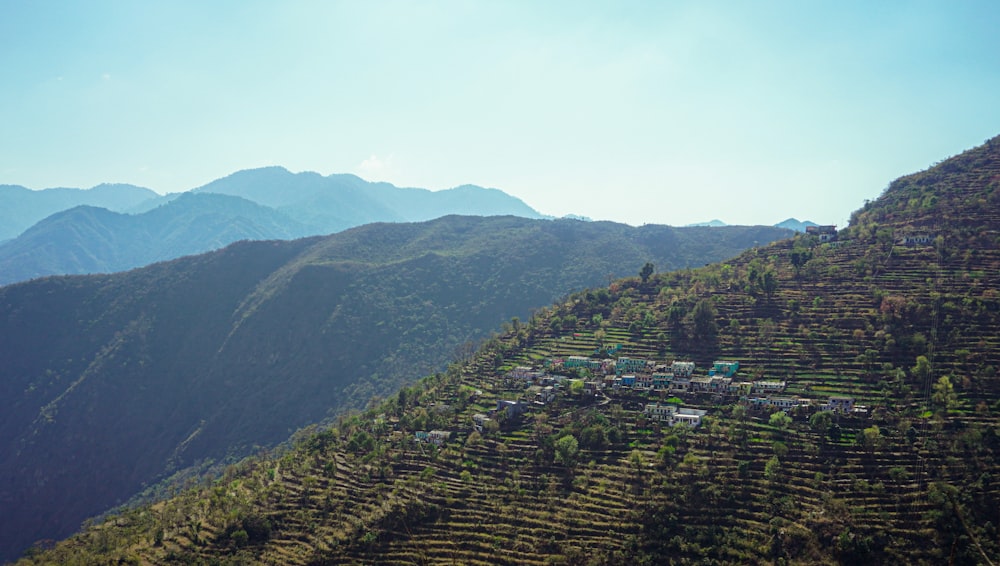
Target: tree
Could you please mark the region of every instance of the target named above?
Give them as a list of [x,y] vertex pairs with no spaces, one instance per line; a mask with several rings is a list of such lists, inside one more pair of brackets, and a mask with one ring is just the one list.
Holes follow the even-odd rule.
[[579,444],[576,438],[572,435],[566,435],[556,440],[554,444],[555,454],[555,462],[565,465],[568,469],[574,467],[579,451]]
[[717,342],[718,327],[716,322],[717,312],[711,301],[707,299],[702,299],[696,304],[692,313],[693,329],[693,334],[692,338],[698,343],[702,345],[711,346]]
[[947,412],[957,407],[958,403],[957,394],[955,393],[953,384],[948,376],[941,376],[933,386],[933,392],[931,396],[932,403]]
[[878,426],[873,424],[871,427],[865,428],[857,438],[857,443],[868,451],[872,452],[883,447],[885,443],[885,441]]
[[637,482],[641,482],[642,478],[642,471],[645,466],[645,459],[642,454],[638,449],[633,449],[629,457],[629,465],[635,473],[634,477]]
[[499,431],[500,427],[500,423],[495,419],[487,419],[483,424],[483,430],[484,434],[491,435],[495,435]]
[[774,269],[768,267],[763,273],[761,277],[761,289],[768,298],[768,299],[772,298],[778,287],[778,280]]
[[828,435],[830,435],[834,425],[831,411],[820,411],[815,413],[810,417],[809,422],[811,428],[819,436],[819,445],[825,445]]
[[655,268],[651,262],[646,262],[639,274],[642,281],[644,283],[648,282],[648,280],[653,273]]
[[809,422],[812,429],[822,437],[827,434],[832,424],[832,415],[830,411],[819,411],[811,416]]
[[922,382],[930,377],[932,369],[930,362],[926,356],[921,355],[916,358],[916,365],[911,369],[911,373],[918,381]]
[[580,435],[579,444],[590,450],[602,450],[607,448],[608,442],[607,434],[603,426],[599,424],[593,424],[581,430]]
[[841,441],[842,435],[842,429],[839,424],[835,423],[828,428],[828,436],[831,441],[837,443]]
[[769,425],[777,428],[783,431],[788,428],[792,422],[791,417],[783,411],[778,411],[769,416]]
[[800,277],[801,273],[801,269],[808,261],[812,259],[812,253],[809,249],[796,246],[792,251],[790,255],[790,259],[794,269],[796,278]]
[[781,462],[777,455],[770,458],[765,465],[764,472],[764,477],[771,481],[775,481],[779,479],[781,474]]
[[787,455],[788,451],[787,445],[783,442],[775,440],[772,444],[772,449],[775,455],[780,459]]

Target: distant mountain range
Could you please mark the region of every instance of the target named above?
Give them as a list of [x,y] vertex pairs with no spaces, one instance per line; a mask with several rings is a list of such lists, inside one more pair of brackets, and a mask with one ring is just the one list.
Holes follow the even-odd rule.
[[776,227],[789,229],[798,232],[806,232],[807,227],[813,227],[819,225],[811,221],[800,221],[794,218],[790,218],[774,225]]
[[[680,228],[653,225],[636,228],[615,223],[494,217],[449,216],[422,223],[373,223],[328,236],[279,241],[233,243],[221,250],[115,274],[46,278],[0,287],[0,475],[0,563],[39,539],[66,536],[84,519],[121,503],[168,474],[201,461],[215,460],[285,440],[293,430],[352,408],[363,408],[374,395],[385,395],[419,377],[439,371],[463,349],[514,316],[529,320],[531,311],[580,288],[607,283],[609,277],[635,276],[647,261],[661,271],[696,266],[731,257],[743,249],[791,236],[790,231],[769,227]],[[145,239],[167,241],[188,228],[176,223],[168,207],[240,206],[256,230],[273,229],[279,213],[236,197],[196,192],[142,215],[149,230],[137,229],[138,219],[98,209],[75,209],[62,215],[79,226],[118,226]],[[107,246],[134,250],[127,241],[109,240]],[[197,220],[209,233],[211,221]]]
[[104,273],[126,270],[156,262],[217,249],[239,240],[287,239],[338,232],[351,227],[374,222],[417,222],[454,214],[481,216],[510,215],[537,219],[543,216],[520,200],[501,191],[468,185],[436,192],[414,188],[399,188],[387,183],[371,183],[352,175],[321,176],[315,173],[293,173],[278,167],[241,171],[185,193],[160,196],[150,190],[129,185],[102,185],[89,189],[49,189],[38,191],[12,186],[0,186],[0,240],[12,238],[0,244],[0,285],[49,275]]
[[36,223],[55,213],[78,206],[88,206],[105,208],[114,211],[123,212],[158,197],[157,193],[149,189],[125,184],[102,184],[87,190],[68,188],[54,188],[42,190],[31,190],[17,185],[0,185],[0,242],[14,238]]
[[419,222],[451,214],[481,216],[513,215],[528,218],[542,218],[541,214],[520,200],[497,189],[488,189],[473,185],[465,185],[442,191],[432,191],[416,188],[400,188],[384,182],[372,183],[350,174],[336,174],[325,177],[309,172],[293,174],[280,166],[238,172],[195,189],[197,193],[216,193],[241,197],[278,210],[300,222],[315,234],[326,234],[373,222]]
[[308,235],[309,231],[301,224],[282,213],[239,197],[207,193],[185,193],[163,205],[140,214],[130,215],[91,206],[80,206],[54,214],[30,228],[18,237],[0,245],[0,285],[56,274],[107,273],[126,270],[156,262],[218,249],[238,240],[292,239]]
[[[812,226],[817,226],[817,224],[811,221],[800,221],[794,218],[790,218],[773,225],[775,227],[788,229],[798,232],[805,232],[807,227]],[[718,219],[714,219],[709,221],[686,225],[690,227],[716,227],[727,226],[728,224]]]
[[[288,239],[329,234],[373,222],[420,222],[448,215],[494,216],[509,215],[535,219],[548,218],[518,199],[499,190],[467,185],[440,191],[399,187],[383,182],[369,182],[350,174],[321,175],[313,172],[292,173],[280,166],[240,171],[187,192],[161,196],[148,189],[131,185],[103,184],[87,190],[65,188],[34,190],[8,185],[0,186],[0,285],[51,275],[107,273],[127,270],[157,262],[218,249],[238,240]],[[774,226],[802,232],[811,223],[789,219]],[[727,226],[719,219],[689,226]],[[566,218],[588,219],[571,215]]]

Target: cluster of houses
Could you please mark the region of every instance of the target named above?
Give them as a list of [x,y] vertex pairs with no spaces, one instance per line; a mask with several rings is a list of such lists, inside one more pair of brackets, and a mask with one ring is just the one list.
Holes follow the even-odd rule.
[[[674,394],[708,394],[718,398],[736,398],[755,409],[791,411],[799,407],[814,407],[814,401],[794,396],[783,396],[787,383],[782,380],[745,380],[737,377],[740,367],[739,361],[715,361],[706,375],[695,375],[696,364],[690,361],[675,361],[670,364],[659,364],[645,359],[621,356],[615,359],[597,359],[581,356],[570,356],[563,360],[553,360],[550,365],[554,369],[586,368],[594,377],[585,382],[585,392],[596,393],[601,390],[617,390],[622,389],[662,391]],[[506,374],[508,378],[528,380],[540,384],[529,388],[529,397],[535,404],[544,405],[555,398],[554,383],[566,378],[550,375],[545,371],[527,367],[517,367]],[[866,408],[854,405],[853,397],[832,397],[829,401],[818,406],[817,410],[828,410],[840,413],[864,413]],[[681,412],[678,418],[663,419],[673,424],[701,422],[690,414]],[[659,409],[662,413],[673,409]]]
[[[662,391],[672,393],[709,394],[718,397],[736,397],[751,409],[771,411],[778,410],[790,412],[800,408],[810,408],[842,414],[867,414],[867,408],[856,404],[853,397],[833,396],[826,402],[818,405],[812,400],[799,397],[782,395],[786,388],[786,382],[775,380],[742,380],[735,377],[741,366],[735,361],[715,361],[705,376],[695,376],[695,363],[688,361],[674,361],[671,365],[659,364],[640,358],[595,359],[579,356],[571,356],[564,360],[551,361],[552,368],[586,368],[598,377],[584,382],[584,393],[596,394],[602,390],[624,389]],[[483,432],[490,422],[498,419],[516,420],[533,407],[545,406],[555,400],[568,377],[521,365],[504,374],[506,378],[529,383],[522,398],[518,400],[498,400],[495,408],[486,413],[478,413],[472,416],[473,430]],[[698,427],[707,410],[681,406],[675,403],[646,403],[643,411],[646,418],[670,426]],[[441,446],[450,439],[450,431],[432,430],[415,432],[416,440]]]
[[[748,381],[735,378],[740,366],[738,361],[716,361],[706,376],[694,376],[695,364],[689,361],[674,361],[671,365],[658,364],[639,358],[620,357],[615,360],[604,360],[575,356],[571,356],[561,363],[562,368],[585,368],[603,377],[594,383],[594,388],[621,389],[642,389],[683,393],[706,393],[727,396],[748,397],[752,395],[769,395],[782,392],[787,384],[783,381],[760,380]],[[529,368],[518,368],[509,373],[507,377],[526,377],[545,373],[541,372],[532,373]],[[556,366],[561,362],[555,361]]]
[[[688,361],[674,361],[669,366],[638,358],[596,359],[579,356],[571,356],[564,360],[550,361],[551,368],[587,368],[597,377],[584,382],[584,393],[597,394],[603,390],[638,390],[661,391],[670,393],[709,394],[716,398],[735,397],[752,409],[791,412],[799,408],[811,408],[843,414],[867,414],[867,408],[856,404],[854,398],[846,396],[832,396],[827,402],[817,405],[810,399],[783,395],[787,382],[775,380],[742,380],[736,377],[740,367],[738,361],[716,361],[704,376],[695,376],[695,363]],[[506,378],[528,383],[520,400],[498,400],[495,408],[486,413],[472,415],[472,428],[482,433],[492,421],[518,419],[532,407],[543,407],[555,400],[569,377],[521,365],[504,374]],[[682,406],[674,402],[645,404],[643,412],[646,418],[668,426],[698,427],[707,410]],[[416,431],[415,440],[440,446],[448,441],[452,432],[440,430]]]

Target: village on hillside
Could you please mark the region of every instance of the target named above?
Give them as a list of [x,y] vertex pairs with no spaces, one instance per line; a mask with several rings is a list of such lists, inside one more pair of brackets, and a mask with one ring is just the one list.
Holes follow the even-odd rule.
[[[852,396],[830,396],[824,399],[786,394],[787,382],[783,380],[747,379],[741,377],[739,361],[716,360],[708,370],[699,372],[695,362],[678,360],[667,363],[636,357],[603,358],[572,355],[545,359],[541,367],[517,366],[498,375],[506,390],[518,392],[514,398],[497,399],[495,409],[472,415],[471,429],[480,433],[488,428],[491,421],[515,422],[531,410],[539,410],[565,396],[578,400],[588,398],[600,398],[605,404],[613,399],[643,399],[641,416],[662,426],[698,427],[711,408],[724,404],[739,403],[749,410],[761,413],[782,411],[786,413],[826,411],[845,416],[864,417],[869,413],[867,407],[857,404]],[[452,430],[416,431],[415,440],[441,445],[451,438]],[[608,351],[617,352],[621,347],[613,347]]]

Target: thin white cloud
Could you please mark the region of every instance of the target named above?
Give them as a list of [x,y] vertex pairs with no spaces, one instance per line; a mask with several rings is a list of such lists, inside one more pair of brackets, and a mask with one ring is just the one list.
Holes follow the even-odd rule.
[[364,159],[357,167],[357,171],[363,176],[376,177],[386,174],[391,168],[392,160],[393,156],[380,157],[372,153],[368,158]]

